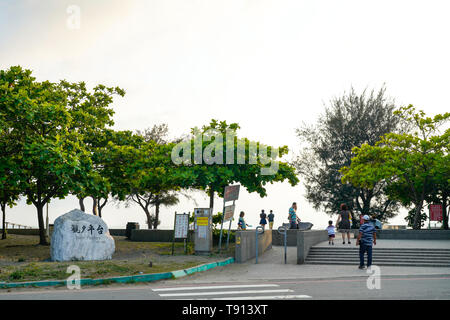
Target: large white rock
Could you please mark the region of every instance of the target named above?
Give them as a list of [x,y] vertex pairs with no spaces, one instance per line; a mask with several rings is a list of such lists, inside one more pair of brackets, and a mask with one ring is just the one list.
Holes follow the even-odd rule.
[[51,260],[56,261],[89,260],[110,260],[115,250],[115,245],[113,237],[109,234],[109,230],[105,222],[100,218],[93,215],[87,214],[80,210],[75,209],[57,218],[54,223],[54,227],[51,239]]

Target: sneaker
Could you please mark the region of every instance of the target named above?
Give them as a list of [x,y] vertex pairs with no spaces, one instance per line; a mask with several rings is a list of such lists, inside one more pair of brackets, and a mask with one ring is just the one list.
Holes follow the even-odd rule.
[[351,244],[350,240],[348,243],[349,244]]
[[365,269],[365,267],[364,266],[360,266],[357,268],[361,269]]
[[345,241],[343,243],[345,246]]

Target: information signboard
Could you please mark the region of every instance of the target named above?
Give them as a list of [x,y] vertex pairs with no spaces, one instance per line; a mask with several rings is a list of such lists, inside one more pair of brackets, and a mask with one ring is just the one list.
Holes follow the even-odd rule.
[[429,204],[429,209],[430,221],[442,221],[442,204],[431,204],[430,206]]
[[231,205],[229,206],[225,206],[224,209],[224,222],[230,221],[232,220],[234,215],[235,205]]
[[240,185],[235,185],[231,186],[226,186],[224,192],[224,200],[225,202],[229,201],[233,201],[238,200],[239,194]]
[[176,214],[175,217],[175,238],[181,239],[179,238],[185,239],[188,237],[189,221],[189,215],[187,214]]

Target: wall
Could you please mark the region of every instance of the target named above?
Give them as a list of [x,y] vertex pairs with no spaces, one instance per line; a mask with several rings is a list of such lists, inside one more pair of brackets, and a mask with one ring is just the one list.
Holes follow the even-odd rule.
[[[256,257],[256,241],[255,230],[250,230],[248,231],[237,231],[236,234],[235,259],[236,263],[242,263],[248,260],[252,259]],[[258,234],[258,257],[266,251],[272,248],[272,232],[266,230],[263,234]]]
[[25,235],[39,235],[39,229],[17,229],[13,228],[15,229],[6,229],[7,233],[8,234]]
[[109,229],[110,235],[113,236],[125,236],[126,229]]
[[377,238],[382,239],[393,239],[416,240],[450,240],[450,230],[444,230],[434,229],[426,230],[428,229],[418,230],[413,230],[410,229],[406,230],[377,230]]
[[[287,232],[287,246],[297,246],[297,234],[300,230],[292,230],[288,229]],[[272,244],[276,246],[284,246],[284,235],[280,234],[277,230],[272,230]]]
[[[174,230],[159,230],[143,229],[135,230],[132,230],[130,239],[131,241],[152,242],[172,242],[173,240]],[[188,239],[193,239],[193,232],[192,229],[189,233]],[[183,242],[183,239],[176,239],[175,243],[176,242]]]
[[297,231],[297,264],[303,264],[308,254],[311,247],[318,243],[328,240],[328,234],[326,230],[310,230],[306,231]]

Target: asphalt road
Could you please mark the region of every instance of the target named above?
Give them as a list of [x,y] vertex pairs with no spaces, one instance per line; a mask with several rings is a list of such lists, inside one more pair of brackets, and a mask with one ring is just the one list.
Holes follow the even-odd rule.
[[319,279],[307,279],[297,280],[293,279],[272,281],[268,280],[255,282],[185,283],[175,283],[171,284],[167,282],[163,285],[154,284],[116,285],[105,287],[95,287],[69,290],[65,289],[31,289],[12,290],[8,292],[3,289],[0,293],[0,300],[149,300],[235,300],[271,300],[298,299],[302,300],[339,299],[375,299],[379,300],[392,299],[408,300],[413,299],[450,299],[450,275],[421,275],[419,276],[386,276],[378,280],[367,276]]

